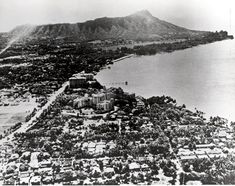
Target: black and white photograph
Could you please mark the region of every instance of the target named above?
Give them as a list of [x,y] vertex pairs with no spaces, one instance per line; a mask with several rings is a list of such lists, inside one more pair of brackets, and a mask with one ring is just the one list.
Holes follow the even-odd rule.
[[162,185],[235,185],[235,39],[235,0],[0,0],[0,186],[37,185]]

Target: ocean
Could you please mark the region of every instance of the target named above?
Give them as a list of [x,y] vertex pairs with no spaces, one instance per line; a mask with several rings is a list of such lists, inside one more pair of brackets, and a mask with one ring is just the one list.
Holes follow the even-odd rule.
[[[204,112],[206,117],[213,116],[219,116],[224,117],[235,122],[235,40],[225,40],[182,50],[176,51],[169,53],[162,53],[150,56],[137,56],[129,58],[116,62],[108,68],[105,69],[99,72],[96,77],[99,82],[108,87],[121,87],[126,91],[135,93],[146,98],[153,96],[169,95],[175,99],[179,105],[185,104],[191,110],[197,109]],[[124,84],[127,80],[128,85]]]

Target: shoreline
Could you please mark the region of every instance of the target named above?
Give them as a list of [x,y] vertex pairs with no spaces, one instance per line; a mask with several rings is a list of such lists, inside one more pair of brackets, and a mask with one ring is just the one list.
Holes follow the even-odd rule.
[[141,56],[150,55],[154,55],[162,53],[171,53],[175,51],[178,51],[188,49],[199,46],[201,46],[212,43],[219,42],[217,41],[233,40],[232,38],[226,37],[227,38],[209,40],[209,39],[202,40],[204,39],[187,40],[179,42],[171,43],[154,44],[144,45],[138,45],[133,48],[134,49],[129,49],[129,52],[134,53],[137,55]]
[[[61,92],[61,88],[62,89],[65,89],[68,84],[68,81],[66,81],[62,86],[62,87],[55,92],[53,94],[49,99],[49,100],[42,108],[38,110],[36,114],[27,122],[24,122],[20,128],[15,131],[14,131],[7,136],[3,137],[0,141],[0,145],[2,145],[5,141],[6,143],[6,139],[11,141],[15,133],[20,132],[25,132],[33,126],[36,125],[32,123],[36,121],[36,119],[43,113],[43,109],[44,110],[48,107],[53,103],[53,101],[49,101],[52,99],[55,100],[56,98],[56,96],[55,95],[59,93],[57,92],[64,93],[63,92],[64,90]],[[130,58],[139,54],[129,54],[122,57],[115,59],[111,61],[111,64],[125,59],[128,58]],[[170,51],[170,54],[172,52],[186,49],[191,48],[198,46],[202,46],[203,45],[213,43],[218,41],[214,41],[212,42],[200,44],[182,49],[177,49]],[[153,55],[155,55],[163,53],[169,53],[169,52],[165,51],[161,51],[163,52],[159,52],[155,54]],[[105,68],[110,64],[107,64],[103,67]],[[229,40],[229,38],[225,39],[221,41],[228,40]],[[228,120],[228,122],[231,122],[233,120]],[[209,117],[205,119],[209,119],[210,116],[207,116]],[[153,95],[148,98],[155,96]],[[145,97],[144,97],[142,98],[149,99]],[[145,56],[147,55],[142,55]],[[99,69],[102,70],[104,69]],[[143,47],[145,47],[144,45]],[[115,87],[114,85],[113,87]]]
[[[186,104],[189,109],[193,111],[195,111],[195,109],[204,113],[204,117],[208,120],[211,118],[209,117],[217,117],[217,116],[225,119],[228,120],[228,123],[233,122],[235,121],[235,119],[232,118],[234,117],[227,116],[225,112],[225,115],[224,112],[214,112],[214,110],[211,112],[208,111],[207,107],[200,107],[200,105],[196,104],[193,105],[187,104],[184,102],[178,102],[179,100],[174,97],[177,101],[177,103],[184,104]],[[196,46],[191,46],[193,47],[178,50],[174,50],[170,52],[161,52],[151,55],[138,55],[134,54],[133,56],[140,57],[147,57],[151,56],[169,54],[175,52],[179,52],[184,50],[188,50],[192,49],[196,47],[205,47],[208,45],[212,45],[215,43],[219,43],[220,41],[215,41],[213,42],[204,44],[200,44]],[[126,86],[118,84],[116,86],[115,83],[111,83],[111,81],[105,81],[109,77],[105,77],[104,82],[100,81],[104,78],[99,79],[100,82],[101,83],[108,87],[120,87],[124,90],[130,93],[136,93],[134,89],[133,91],[133,87],[131,87],[131,90],[128,89],[130,89],[127,85],[128,88],[125,88]],[[156,95],[157,96],[165,95],[174,96],[171,94],[164,93],[160,94],[151,94],[147,96],[143,96],[143,93],[141,93],[137,94],[141,96],[146,99]],[[223,40],[220,42],[233,42],[233,40],[228,38]],[[108,72],[110,69],[105,68],[101,70],[103,70]],[[120,80],[115,78],[115,79],[112,80],[115,82],[119,81]],[[101,73],[102,75],[102,71],[101,71],[97,73],[97,75]],[[129,59],[124,62],[129,62]],[[122,77],[120,81],[123,81]],[[133,62],[132,59],[130,61]],[[143,63],[145,62],[143,59]],[[124,57],[123,61],[125,59]],[[113,67],[111,66],[110,66],[111,68]],[[114,72],[117,73],[117,71]]]
[[124,56],[120,58],[113,60],[112,59],[112,63],[123,60],[127,58],[130,58],[136,55],[134,54],[131,54]]

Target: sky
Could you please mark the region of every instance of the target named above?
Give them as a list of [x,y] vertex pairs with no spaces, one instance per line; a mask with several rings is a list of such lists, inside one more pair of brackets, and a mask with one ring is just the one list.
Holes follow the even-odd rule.
[[82,22],[101,17],[119,17],[126,16],[140,10],[146,9],[149,10],[152,15],[161,19],[190,29],[211,31],[222,30],[226,30],[230,33],[235,33],[235,0],[0,0],[0,32],[4,32],[9,31],[16,26],[24,24],[37,24],[35,25],[54,23],[71,23]]

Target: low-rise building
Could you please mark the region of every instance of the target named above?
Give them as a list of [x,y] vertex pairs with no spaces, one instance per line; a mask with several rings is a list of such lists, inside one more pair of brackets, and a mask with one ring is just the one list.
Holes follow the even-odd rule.
[[136,101],[137,99],[137,108],[144,108],[145,106],[145,105],[142,99],[140,99],[137,97]]
[[82,97],[75,99],[73,103],[75,107],[79,108],[87,106],[91,106],[92,104],[92,99],[89,97]]
[[62,116],[69,117],[69,116],[76,117],[78,116],[78,113],[65,110],[64,110],[61,112]]
[[[210,148],[214,148],[215,146],[215,144],[211,143],[209,144],[197,144],[196,147],[198,149]],[[184,149],[189,149],[189,147],[190,146],[186,145],[185,144]]]
[[134,162],[129,164],[129,169],[132,171],[139,171],[141,167],[138,163]]

